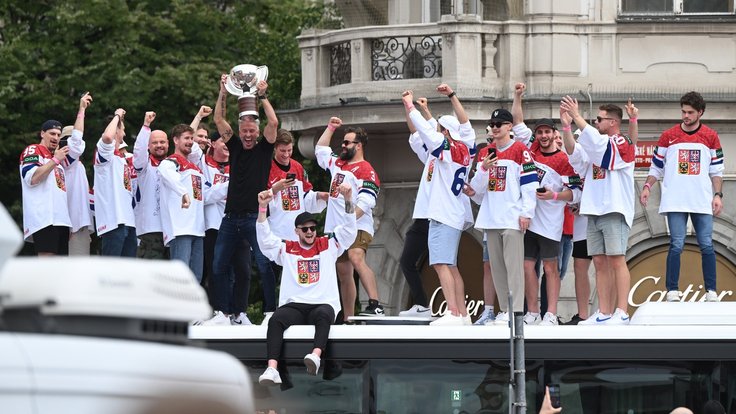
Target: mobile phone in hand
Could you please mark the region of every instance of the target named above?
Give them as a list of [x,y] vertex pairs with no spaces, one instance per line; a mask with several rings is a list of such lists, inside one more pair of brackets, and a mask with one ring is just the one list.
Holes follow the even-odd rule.
[[548,386],[551,404],[553,408],[560,408],[561,406],[561,402],[560,389],[559,384],[549,384]]
[[296,178],[296,174],[294,173],[287,173],[286,178],[288,180],[295,180]]
[[67,146],[68,144],[68,139],[66,138],[61,138],[58,145],[59,148],[63,148]]
[[488,153],[487,155],[490,159],[497,158],[497,155],[496,148],[490,148],[488,149]]
[[535,190],[539,193],[543,193],[546,192],[546,188],[542,187],[539,187]]

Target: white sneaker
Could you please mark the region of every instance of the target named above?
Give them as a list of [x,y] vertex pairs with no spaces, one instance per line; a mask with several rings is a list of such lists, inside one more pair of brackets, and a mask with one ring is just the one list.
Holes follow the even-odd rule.
[[[268,326],[268,323],[274,312],[265,312],[264,314],[264,318],[261,323],[260,325],[264,326]],[[247,315],[246,318],[247,320]]]
[[231,319],[231,323],[232,325],[241,326],[252,325],[252,324],[248,317],[246,313],[242,312],[238,314],[238,316]]
[[313,353],[308,353],[304,358],[304,363],[306,367],[308,375],[315,375],[316,377],[318,371],[320,367],[321,361],[320,357]]
[[279,372],[274,368],[268,366],[264,372],[259,378],[259,384],[266,386],[271,386],[283,383],[282,382]]
[[680,292],[675,290],[676,291],[668,291],[666,295],[666,301],[669,302],[679,302],[680,300]]
[[481,315],[478,319],[474,324],[475,325],[481,325],[492,324],[492,323],[495,319],[495,315],[493,311],[489,309],[485,309]]
[[542,320],[539,324],[541,326],[555,326],[560,324],[556,315],[549,312],[546,312]]
[[473,324],[473,323],[469,314],[463,316],[463,324],[467,326],[472,326]]
[[606,325],[627,325],[630,319],[628,314],[620,308],[616,308],[615,312],[611,316],[608,320],[603,323]]
[[430,308],[415,304],[410,309],[403,311],[399,312],[398,316],[407,317],[422,317],[427,319],[431,318],[431,313]]
[[611,315],[606,315],[601,313],[600,310],[595,310],[597,311],[588,318],[579,322],[578,325],[601,325],[608,321],[611,317]]
[[523,317],[523,321],[525,325],[537,325],[539,324],[541,320],[541,315],[538,313],[534,314],[536,313],[527,312]]
[[208,326],[226,326],[230,325],[230,318],[221,311],[216,311],[213,313],[213,317],[207,320],[195,322],[195,325]]
[[448,311],[445,315],[431,322],[430,321],[430,325],[435,326],[461,326],[465,324],[463,316],[457,316],[453,315]]
[[485,323],[488,325],[492,324],[497,325],[501,325],[508,326],[509,324],[509,316],[508,312],[499,312],[496,316],[495,320],[492,322]]
[[716,292],[712,290],[708,290],[706,293],[705,297],[705,301],[708,302],[719,302],[720,300],[717,293]]

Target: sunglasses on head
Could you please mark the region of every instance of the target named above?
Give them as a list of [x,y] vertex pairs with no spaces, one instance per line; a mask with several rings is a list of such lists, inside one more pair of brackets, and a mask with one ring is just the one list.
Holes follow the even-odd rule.
[[499,128],[503,125],[507,124],[507,122],[491,122],[487,125],[490,127],[495,128]]
[[314,232],[316,231],[317,227],[316,225],[312,225],[314,226],[310,226],[296,227],[305,233],[309,231]]

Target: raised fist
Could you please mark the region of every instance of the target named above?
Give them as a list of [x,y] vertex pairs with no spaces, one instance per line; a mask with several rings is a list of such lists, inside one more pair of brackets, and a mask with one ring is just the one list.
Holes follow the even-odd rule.
[[152,111],[149,111],[145,113],[144,120],[144,125],[149,126],[154,120],[156,116],[156,113]]
[[80,102],[79,109],[86,109],[91,103],[93,99],[89,92],[85,92],[80,99]]
[[526,89],[526,85],[523,83],[517,83],[516,82],[514,91],[516,96],[521,96],[525,90]]
[[202,105],[199,110],[197,115],[200,119],[209,116],[212,112],[212,108],[208,106],[204,105]]
[[336,117],[331,117],[329,121],[328,126],[331,126],[336,129],[340,127],[342,125],[342,121],[340,118]]
[[441,84],[436,88],[439,93],[443,95],[448,96],[453,92],[452,88],[448,85],[443,83],[444,84]]
[[124,117],[126,113],[125,109],[119,108],[115,110],[114,114],[118,116],[122,120]]

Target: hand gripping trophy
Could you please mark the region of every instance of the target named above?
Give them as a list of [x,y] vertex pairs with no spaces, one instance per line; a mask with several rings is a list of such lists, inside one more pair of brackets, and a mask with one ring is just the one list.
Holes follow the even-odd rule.
[[238,97],[238,114],[239,120],[245,116],[252,116],[257,119],[259,116],[256,103],[256,99],[257,83],[262,80],[267,80],[268,74],[268,66],[257,66],[249,64],[242,64],[233,67],[225,83],[225,87],[229,93]]

